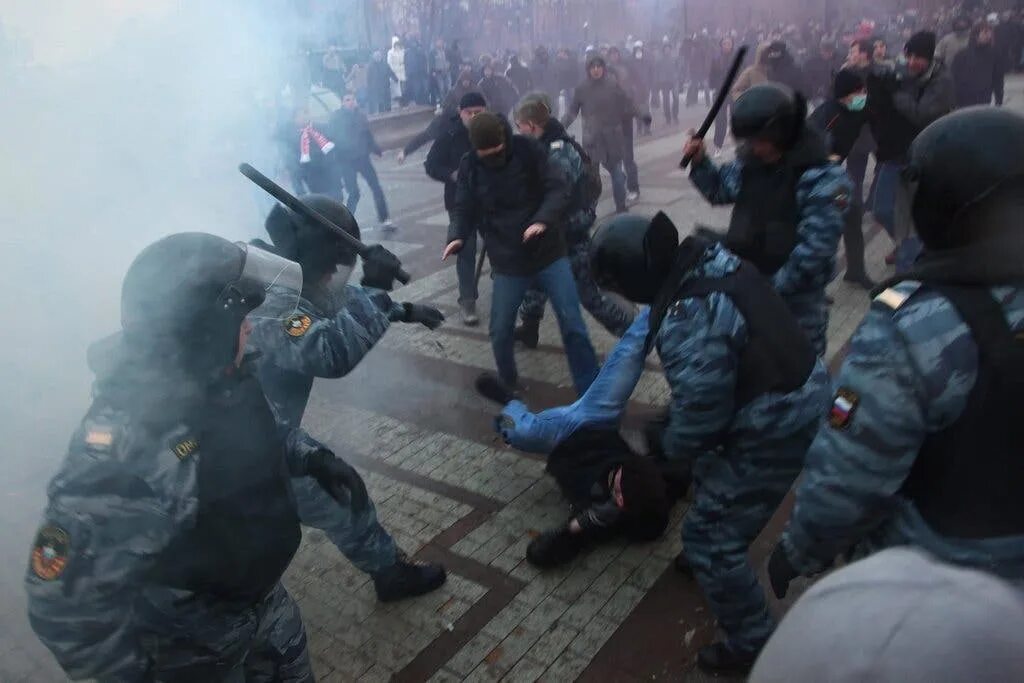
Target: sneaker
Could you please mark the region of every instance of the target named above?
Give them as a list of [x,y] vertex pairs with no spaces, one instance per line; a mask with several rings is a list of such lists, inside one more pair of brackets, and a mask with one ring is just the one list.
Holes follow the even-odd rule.
[[463,324],[472,327],[479,325],[479,319],[476,312],[476,304],[475,300],[460,302]]
[[539,320],[531,319],[524,319],[521,324],[515,328],[513,336],[515,341],[520,342],[528,349],[537,349],[539,342]]
[[760,652],[743,652],[734,650],[723,642],[717,642],[701,648],[698,653],[697,662],[700,669],[709,674],[740,675],[745,675],[751,670]]
[[372,574],[376,594],[379,601],[386,603],[419,596],[434,591],[446,582],[446,571],[442,565],[410,560],[401,550],[395,564],[385,569]]
[[626,196],[626,201],[629,203],[637,202],[641,194],[637,191],[629,191]]
[[512,401],[518,398],[514,386],[510,386],[491,373],[482,373],[475,381],[474,385],[476,390],[481,396],[502,406],[506,405]]
[[398,229],[391,219],[386,219],[382,224],[380,229],[386,233],[392,233]]

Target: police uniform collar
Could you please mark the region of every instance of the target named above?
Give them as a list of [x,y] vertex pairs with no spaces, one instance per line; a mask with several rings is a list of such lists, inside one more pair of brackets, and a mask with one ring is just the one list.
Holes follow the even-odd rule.
[[960,286],[975,286],[1024,285],[1024,237],[1017,230],[1011,234],[953,249],[924,252],[911,269],[888,280],[877,287],[871,294],[875,296],[903,281],[920,281],[926,283]]

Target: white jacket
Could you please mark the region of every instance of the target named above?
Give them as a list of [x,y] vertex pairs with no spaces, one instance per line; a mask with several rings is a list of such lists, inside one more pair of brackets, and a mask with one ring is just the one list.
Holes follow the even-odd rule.
[[406,81],[405,60],[405,51],[403,47],[398,46],[394,46],[387,52],[387,60],[388,64],[394,72],[397,78],[402,82]]

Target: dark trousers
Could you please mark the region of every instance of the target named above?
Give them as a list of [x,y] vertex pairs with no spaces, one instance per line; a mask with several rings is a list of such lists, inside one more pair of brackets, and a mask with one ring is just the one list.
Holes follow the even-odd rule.
[[865,243],[862,228],[864,208],[863,195],[863,186],[868,160],[868,152],[852,154],[847,158],[847,171],[853,183],[854,188],[852,200],[849,207],[844,225],[843,237],[847,259],[846,278],[851,279],[858,279],[866,276],[864,251]]
[[660,97],[666,123],[674,122],[678,121],[679,103],[678,94],[674,84],[662,84],[655,92],[655,101]]
[[362,175],[369,186],[374,198],[378,220],[382,222],[388,220],[389,214],[386,200],[376,172],[368,156],[355,160],[347,160],[341,164],[342,175],[348,195],[346,205],[349,211],[354,215],[361,195],[358,184],[358,175]]
[[731,114],[732,99],[731,97],[726,100],[715,119],[714,143],[716,147],[720,149],[724,145],[729,126],[729,122]]

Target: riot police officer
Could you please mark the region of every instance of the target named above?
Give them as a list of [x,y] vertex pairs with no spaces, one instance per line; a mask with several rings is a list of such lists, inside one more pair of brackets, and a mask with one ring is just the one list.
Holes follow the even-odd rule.
[[[356,253],[339,235],[299,217],[278,204],[267,217],[266,226],[275,252],[302,265],[303,289],[296,308],[283,320],[256,320],[250,345],[261,353],[258,361],[260,380],[279,420],[290,426],[300,426],[315,377],[336,378],[349,374],[394,322],[420,323],[433,330],[443,322],[444,316],[434,308],[415,304],[393,302],[386,292],[393,286],[398,260],[381,246],[374,246],[363,261],[363,287],[346,284],[356,261]],[[293,478],[292,482],[302,523],[322,530],[357,568],[372,575],[378,599],[387,602],[420,595],[438,588],[445,580],[445,570],[439,565],[409,561],[379,522],[373,503],[364,492],[354,500],[339,501],[326,494],[313,478]],[[349,211],[339,202],[322,195],[307,195],[301,200],[356,239],[360,237],[359,226]]]
[[598,284],[635,302],[651,305],[646,349],[657,348],[671,391],[668,422],[659,441],[665,458],[678,463],[692,462],[695,496],[683,526],[683,558],[699,582],[727,638],[699,651],[698,665],[712,672],[745,672],[774,628],[763,591],[747,558],[749,545],[765,526],[797,476],[828,399],[829,379],[824,367],[782,299],[756,269],[714,241],[689,236],[680,246],[675,226],[662,212],[651,219],[628,215],[618,215],[600,227],[592,239],[591,267]]
[[1024,232],[1020,224],[1024,183],[1024,117],[1006,110],[977,107],[951,114],[930,125],[912,142],[908,170],[901,179],[901,201],[926,249],[915,265],[880,291],[852,341],[850,352],[840,372],[830,414],[810,450],[791,519],[768,566],[776,593],[783,596],[792,577],[820,572],[852,547],[854,555],[893,545],[917,545],[941,560],[990,571],[1016,581],[1024,579],[1024,461],[1020,456],[1024,426]]
[[[300,543],[300,527],[289,484],[290,476],[312,476],[333,497],[343,500],[359,495],[358,475],[302,431],[279,428],[245,351],[246,316],[277,317],[274,300],[296,302],[302,274],[297,264],[261,250],[198,232],[168,236],[144,249],[128,270],[122,289],[122,332],[90,350],[90,361],[97,375],[92,405],[72,439],[66,459],[48,488],[49,502],[30,557],[26,580],[30,624],[70,677],[109,680],[218,681],[254,677],[262,680],[313,681],[305,635],[297,608],[279,581]],[[277,290],[273,301],[264,299],[271,282]]]
[[835,257],[852,189],[844,169],[828,160],[829,152],[820,133],[805,124],[807,104],[801,95],[778,83],[766,83],[752,87],[737,99],[732,109],[731,128],[740,145],[736,160],[717,167],[707,157],[702,139],[691,138],[683,152],[694,157],[690,180],[712,204],[735,204],[724,243],[734,253],[754,264],[772,282],[810,339],[819,357],[826,352],[828,312],[825,288],[834,275]]

